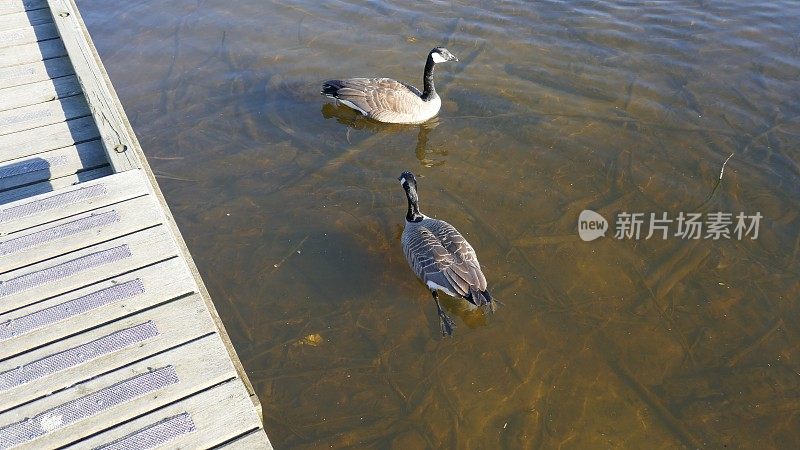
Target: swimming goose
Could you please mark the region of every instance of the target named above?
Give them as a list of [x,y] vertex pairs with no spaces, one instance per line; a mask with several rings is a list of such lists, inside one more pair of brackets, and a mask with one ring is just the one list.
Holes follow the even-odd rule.
[[425,216],[419,211],[416,177],[410,172],[403,172],[398,179],[405,190],[408,206],[405,225],[401,239],[402,246],[407,260],[411,268],[430,290],[436,303],[442,334],[451,335],[455,326],[453,322],[441,308],[437,291],[456,297],[461,297],[477,306],[487,306],[492,313],[496,308],[495,302],[487,289],[487,283],[474,250],[462,235],[451,225],[444,221]]
[[358,111],[365,116],[381,122],[413,124],[422,123],[436,116],[441,108],[441,100],[435,90],[433,79],[433,73],[435,64],[458,59],[444,47],[436,47],[429,52],[424,71],[424,89],[421,93],[416,87],[388,78],[351,78],[340,80],[328,80],[323,83],[321,94]]

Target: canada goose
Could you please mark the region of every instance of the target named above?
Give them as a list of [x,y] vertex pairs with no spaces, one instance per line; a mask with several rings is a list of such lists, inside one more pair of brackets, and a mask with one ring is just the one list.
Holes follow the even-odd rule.
[[461,297],[477,306],[487,306],[492,313],[496,308],[495,302],[487,289],[487,283],[474,250],[462,235],[451,225],[444,221],[427,217],[419,210],[416,177],[410,172],[403,172],[398,179],[405,190],[408,206],[405,225],[401,239],[402,246],[407,260],[411,268],[430,290],[435,301],[443,335],[451,335],[455,326],[453,322],[440,307],[437,290],[449,295]]
[[365,116],[381,122],[413,124],[422,123],[436,116],[441,108],[441,100],[435,90],[433,79],[433,73],[435,64],[458,59],[444,47],[435,47],[428,55],[424,71],[424,90],[421,92],[413,86],[387,78],[351,78],[340,80],[328,80],[323,83],[321,94],[358,111]]

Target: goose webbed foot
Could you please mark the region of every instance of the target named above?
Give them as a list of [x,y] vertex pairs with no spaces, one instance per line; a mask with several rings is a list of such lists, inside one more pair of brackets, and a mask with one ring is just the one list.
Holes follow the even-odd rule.
[[498,300],[493,298],[493,299],[489,301],[485,306],[484,304],[484,311],[489,313],[493,315],[499,307],[503,306],[504,308],[505,304],[504,303]]
[[451,336],[453,333],[453,331],[456,326],[452,319],[447,315],[441,307],[439,302],[438,295],[436,291],[431,291],[437,307],[437,311],[440,321],[440,326],[441,332],[443,336]]
[[441,331],[443,336],[452,336],[454,328],[455,328],[455,324],[449,316],[442,311],[439,312],[440,325]]

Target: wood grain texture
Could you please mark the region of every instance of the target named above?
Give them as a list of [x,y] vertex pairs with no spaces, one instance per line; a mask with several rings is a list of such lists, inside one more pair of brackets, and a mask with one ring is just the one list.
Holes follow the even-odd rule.
[[18,28],[5,31],[0,31],[0,48],[10,47],[52,39],[59,37],[58,31],[54,23],[45,23],[45,24],[29,27]]
[[83,332],[95,326],[112,322],[120,318],[196,291],[196,286],[183,261],[178,258],[172,258],[154,265],[129,272],[41,302],[4,314],[0,314],[0,324],[23,320],[32,315],[40,315],[62,308],[76,300],[97,294],[126,283],[140,283],[141,293],[110,302],[92,309],[72,315],[65,319],[52,321],[40,327],[31,329],[0,341],[0,360],[22,353],[28,349],[51,343],[70,335]]
[[[108,164],[103,148],[99,141],[91,141],[86,143],[41,153],[37,155],[4,162],[0,164],[0,192],[20,186],[57,178],[100,167]],[[27,165],[31,170],[23,170]]]
[[[52,222],[0,237],[0,272],[10,271],[14,268],[31,264],[103,242],[124,235],[160,224],[163,220],[161,212],[150,196],[143,196],[107,206],[100,207],[89,211]],[[96,225],[92,226],[92,219]]]
[[5,111],[10,109],[23,107],[40,103],[53,101],[60,98],[68,97],[82,93],[78,80],[75,75],[69,75],[64,77],[32,83],[27,85],[17,86],[0,90],[0,111]]
[[[53,192],[15,201],[0,206],[0,225],[4,234],[9,235],[26,229],[55,221],[67,217],[89,211],[107,205],[148,194],[148,189],[139,171],[133,171],[129,173],[117,174],[101,179],[83,183]],[[68,195],[72,193],[91,192],[97,194],[80,201],[70,202]],[[50,202],[41,206],[36,207],[49,199],[59,200]],[[22,212],[16,214],[22,208]]]
[[[62,446],[89,436],[109,438],[111,434],[96,434],[105,430],[124,435],[152,423],[153,413],[167,403],[192,409],[202,432],[183,435],[172,444],[193,448],[214,446],[242,435],[238,442],[251,442],[259,448],[269,443],[260,425],[260,406],[172,217],[73,0],[48,0],[49,10],[40,3],[14,1],[16,6],[0,5],[0,159],[0,181],[8,179],[0,188],[0,240],[0,322],[28,323],[19,334],[0,333],[0,372],[56,355],[137,324],[143,319],[163,332],[131,347],[111,351],[88,362],[56,368],[35,380],[27,379],[0,387],[9,395],[0,400],[0,409],[13,408],[0,415],[0,427],[16,422],[159,367],[174,366],[180,382],[68,424],[57,423],[51,432],[25,444],[21,448],[48,448]],[[40,323],[26,319],[32,314],[39,318],[64,305],[84,305],[83,299],[114,291],[120,284],[137,286],[133,294],[92,305],[92,312],[81,309],[73,316],[57,315]],[[90,167],[103,162],[95,153],[101,144],[111,166],[82,171],[75,162],[49,165],[51,160],[79,156],[84,149],[94,154]],[[73,186],[69,184],[106,173],[112,168],[119,174]],[[191,396],[211,387],[199,401],[191,402]],[[220,420],[220,408],[226,409],[225,420]],[[37,197],[37,192],[56,190]],[[56,178],[46,181],[45,172]]]
[[228,443],[219,448],[228,450],[273,450],[273,447],[264,430],[260,429],[243,436]]
[[26,130],[0,136],[0,162],[32,155],[51,150],[66,147],[98,138],[99,134],[93,119],[89,117],[83,117],[38,128],[34,130]]
[[253,436],[249,449],[271,449],[266,436],[244,388],[238,380],[232,380],[176,403],[157,410],[143,417],[131,421],[67,448],[72,449],[93,449],[129,435],[166,419],[185,413],[189,414],[196,430],[171,440],[163,446],[167,448],[186,449],[211,448],[250,431],[247,436]]
[[0,31],[4,31],[53,22],[53,18],[49,9],[45,8],[46,9],[39,9],[12,13],[0,15]]
[[30,10],[45,8],[47,7],[47,0],[5,0],[0,3],[0,15],[15,13]]
[[3,135],[36,128],[90,115],[90,111],[83,96],[78,95],[57,100],[13,109],[0,112],[0,135]]
[[140,396],[124,403],[111,406],[96,414],[65,425],[16,448],[30,449],[55,448],[73,443],[80,439],[128,421],[137,416],[149,413],[164,405],[223,382],[233,379],[237,375],[217,334],[213,334],[101,376],[0,414],[0,428],[30,418],[71,401],[129,379],[149,372],[155,369],[172,366],[177,374],[179,382]]
[[0,385],[0,410],[4,410],[95,377],[151,355],[182,344],[194,339],[214,332],[215,328],[205,309],[202,299],[196,294],[160,306],[56,342],[7,360],[0,362],[0,374],[21,367],[26,367],[37,361],[99,339],[117,332],[150,322],[156,327],[157,334],[139,342],[135,342],[111,352],[99,355],[81,364],[53,372],[41,377],[5,390]]
[[174,242],[162,225],[71,253],[49,260],[2,274],[0,280],[7,286],[14,286],[9,281],[44,270],[57,267],[61,268],[64,264],[72,262],[79,258],[97,254],[101,252],[122,248],[131,255],[82,270],[76,273],[36,284],[23,290],[14,290],[0,296],[0,314],[47,299],[54,296],[95,283],[101,280],[118,276],[129,271],[176,256],[177,251]]
[[55,22],[71,60],[93,114],[111,164],[117,172],[141,167],[140,158],[133,150],[138,143],[108,76],[77,8],[72,0],[50,0],[50,6],[55,14]]
[[63,56],[67,54],[64,46],[60,39],[52,39],[36,43],[32,43],[11,47],[0,48],[0,67],[6,67],[29,63],[31,63]]
[[[220,318],[165,201],[157,183],[119,101],[73,0],[48,0],[66,48],[72,57],[84,91],[87,95],[89,104],[93,111],[110,111],[109,115],[100,114],[96,116],[112,165],[116,171],[122,171],[132,167],[141,167],[147,175],[154,193],[164,208],[166,219],[166,224],[171,230],[179,248],[199,286],[200,292],[205,300],[238,373],[245,384],[257,409],[261,416],[261,406]],[[109,150],[111,146],[123,144],[127,150],[121,155],[114,155]],[[75,55],[83,55],[80,62]],[[68,13],[68,17],[62,17],[62,12]],[[120,135],[111,134],[110,129]]]
[[0,68],[0,88],[6,88],[23,85],[47,80],[54,78],[70,75],[74,73],[72,65],[69,58],[65,56],[32,63],[23,64]]
[[99,168],[68,175],[1,192],[0,193],[0,205],[42,194],[48,193],[74,185],[80,182],[86,182],[108,176],[113,174],[113,170],[108,166],[103,166]]

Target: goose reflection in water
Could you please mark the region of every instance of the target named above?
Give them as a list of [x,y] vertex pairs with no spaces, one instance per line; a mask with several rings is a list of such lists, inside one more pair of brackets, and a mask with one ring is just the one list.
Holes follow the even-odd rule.
[[381,123],[365,117],[357,111],[345,106],[326,103],[321,108],[321,115],[326,119],[333,119],[347,127],[347,141],[352,144],[349,133],[353,130],[364,130],[374,133],[381,133],[388,134],[406,132],[414,128],[418,129],[415,150],[416,157],[423,166],[430,167],[441,165],[445,163],[445,159],[433,159],[432,155],[446,156],[447,151],[428,150],[429,134],[441,123],[438,116],[424,123],[414,125]]

